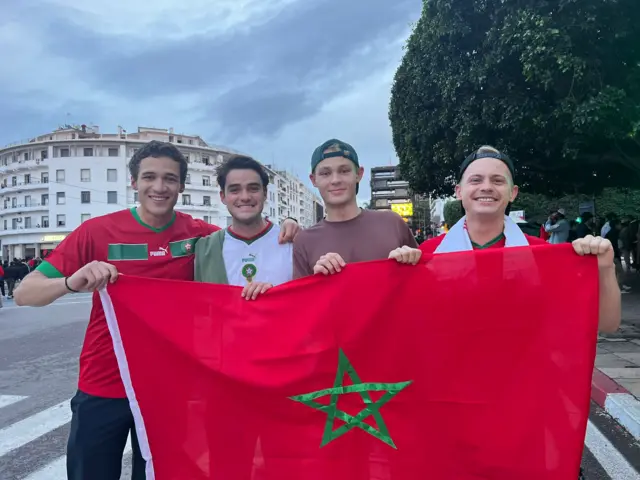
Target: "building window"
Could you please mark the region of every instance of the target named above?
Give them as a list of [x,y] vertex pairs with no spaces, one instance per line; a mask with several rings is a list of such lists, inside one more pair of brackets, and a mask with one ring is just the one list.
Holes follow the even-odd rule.
[[203,176],[202,179],[203,186],[211,186],[211,180],[209,176]]
[[208,223],[212,223],[211,222],[210,216],[205,215],[203,219],[205,223],[210,224]]
[[185,184],[191,184],[191,181],[190,174],[187,174],[185,180]]
[[29,174],[25,174],[24,177],[24,184],[31,184],[31,175]]
[[117,199],[118,195],[117,196],[117,191],[108,191],[107,194],[107,202],[110,204],[116,204],[118,203]]
[[8,222],[5,218],[4,223],[4,230],[7,230],[8,226]]
[[25,217],[24,220],[24,228],[27,229],[32,228],[31,217]]
[[87,213],[83,213],[82,215],[81,213],[81,223],[83,223],[91,218],[91,214]]
[[211,204],[211,197],[209,196],[203,196],[203,205],[206,206],[210,206]]
[[117,148],[108,148],[108,156],[111,157],[118,157],[119,155],[119,149]]
[[60,153],[60,157],[70,157],[70,149],[68,148],[61,148],[59,152]]
[[56,195],[57,199],[57,203],[58,205],[62,205],[66,203],[66,201],[65,192],[57,192]]
[[48,228],[49,226],[49,220],[48,216],[42,216],[41,219],[41,224],[42,228]]
[[191,205],[191,198],[189,194],[183,194],[182,197],[182,204],[185,205]]
[[57,217],[57,225],[58,227],[62,227],[66,226],[66,215],[62,214],[58,214]]
[[25,207],[29,207],[32,206],[31,197],[30,195],[26,195],[24,199],[24,205]]
[[210,165],[210,160],[208,156],[203,156],[202,159],[203,164],[208,165]]
[[15,208],[18,206],[17,203],[17,197],[13,197],[12,200],[12,207]]
[[24,162],[25,161],[29,160],[29,152],[25,152],[23,155]]
[[41,159],[43,160],[48,158],[48,151],[46,150],[42,150],[41,153]]
[[139,194],[138,192],[134,192],[134,203],[140,202],[139,201]]
[[65,170],[61,169],[57,170],[56,171],[56,182],[60,183],[65,181]]
[[49,195],[47,194],[42,194],[41,197],[41,205],[44,206],[48,205],[49,203]]
[[117,182],[117,169],[107,169],[107,181],[110,182]]
[[85,204],[89,204],[91,201],[90,191],[82,191],[81,194],[81,203]]
[[12,183],[12,186],[17,186],[18,182],[17,184],[17,177],[15,176],[14,175],[11,179]]
[[91,173],[90,169],[81,169],[81,181],[84,182],[90,182],[91,180]]
[[48,183],[49,181],[49,176],[48,172],[44,172],[42,173],[41,174],[41,183]]
[[12,229],[15,230],[18,228],[18,220],[17,218],[13,218],[12,221]]
[[85,147],[83,150],[84,156],[87,157],[92,157],[94,153],[93,148],[89,147]]

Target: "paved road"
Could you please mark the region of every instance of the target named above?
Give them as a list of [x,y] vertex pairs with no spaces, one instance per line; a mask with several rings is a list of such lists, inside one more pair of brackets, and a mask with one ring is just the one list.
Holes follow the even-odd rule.
[[[77,373],[77,361],[90,307],[90,296],[80,295],[65,297],[52,305],[41,309],[19,308],[6,299],[4,308],[0,309],[0,480],[61,480],[66,478],[64,453],[70,418],[69,400],[75,392]],[[600,409],[593,405],[588,429],[583,463],[587,480],[640,480],[640,446]],[[130,455],[124,460],[123,479],[130,478]]]

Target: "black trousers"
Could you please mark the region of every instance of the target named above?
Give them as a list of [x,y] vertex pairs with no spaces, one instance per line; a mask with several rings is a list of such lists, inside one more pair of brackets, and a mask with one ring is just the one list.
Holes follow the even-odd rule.
[[12,297],[13,295],[13,291],[15,287],[16,279],[12,278],[7,278],[6,281],[8,289],[8,291],[7,296]]
[[145,463],[141,455],[135,430],[133,417],[127,399],[117,399],[97,397],[78,391],[71,401],[72,418],[70,433],[67,446],[67,480],[120,480],[123,455],[129,433],[131,432],[133,456],[132,480],[145,480]]

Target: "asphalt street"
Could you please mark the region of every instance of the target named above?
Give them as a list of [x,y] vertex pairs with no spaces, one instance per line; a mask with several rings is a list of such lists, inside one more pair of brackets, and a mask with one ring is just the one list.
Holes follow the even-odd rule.
[[[45,308],[19,308],[6,298],[0,313],[0,480],[60,480],[66,478],[64,454],[70,419],[69,399],[74,395],[77,381],[78,358],[90,310],[90,295],[66,296]],[[583,461],[587,480],[640,480],[640,445],[594,404],[591,412]],[[124,460],[122,479],[130,478],[130,454]]]

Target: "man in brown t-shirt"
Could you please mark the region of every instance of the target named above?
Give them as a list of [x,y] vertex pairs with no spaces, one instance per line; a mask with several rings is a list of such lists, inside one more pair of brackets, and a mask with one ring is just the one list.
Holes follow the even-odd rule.
[[358,207],[356,196],[364,170],[359,164],[357,153],[350,145],[332,138],[314,150],[311,163],[312,171],[310,178],[324,200],[326,217],[315,225],[298,233],[294,241],[294,279],[319,273],[330,274],[338,272],[348,263],[394,258],[401,263],[417,264],[422,254],[410,229],[399,215],[391,211],[364,210]]

